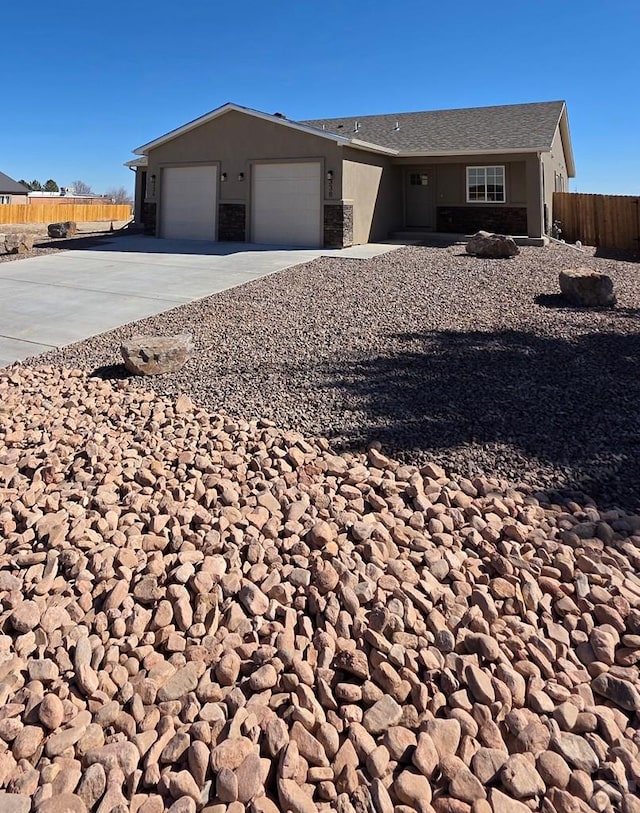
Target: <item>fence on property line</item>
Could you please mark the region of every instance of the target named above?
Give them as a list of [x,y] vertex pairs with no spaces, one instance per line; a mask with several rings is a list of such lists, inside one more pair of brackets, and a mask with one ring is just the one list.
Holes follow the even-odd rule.
[[640,252],[640,197],[555,192],[553,198],[553,219],[561,222],[562,238],[570,243],[580,240],[583,244],[627,251]]
[[130,205],[98,204],[73,204],[69,205],[55,204],[32,204],[8,204],[0,205],[0,224],[50,223],[64,221],[87,222],[121,220],[127,220],[131,218],[132,210]]

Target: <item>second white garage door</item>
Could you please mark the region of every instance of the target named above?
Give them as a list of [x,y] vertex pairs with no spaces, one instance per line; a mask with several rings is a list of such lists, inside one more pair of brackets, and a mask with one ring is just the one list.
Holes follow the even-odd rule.
[[163,169],[161,196],[161,236],[165,238],[203,240],[216,240],[216,213],[217,169],[215,165],[187,167],[171,167]]
[[257,164],[252,169],[252,241],[258,243],[307,247],[319,247],[321,243],[321,162]]

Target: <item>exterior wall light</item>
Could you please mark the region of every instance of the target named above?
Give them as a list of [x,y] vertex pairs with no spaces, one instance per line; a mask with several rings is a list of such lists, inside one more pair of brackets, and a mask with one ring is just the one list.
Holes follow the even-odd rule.
[[220,178],[221,182],[225,182],[227,179],[227,174],[226,172],[222,172],[220,176]]
[[244,176],[245,178],[244,172],[240,172],[237,177],[237,180],[241,182],[244,181]]
[[334,176],[333,170],[328,170],[327,173],[327,179],[328,181],[332,181]]
[[151,174],[150,179],[150,195],[151,197],[155,197],[156,193],[156,176],[155,174]]

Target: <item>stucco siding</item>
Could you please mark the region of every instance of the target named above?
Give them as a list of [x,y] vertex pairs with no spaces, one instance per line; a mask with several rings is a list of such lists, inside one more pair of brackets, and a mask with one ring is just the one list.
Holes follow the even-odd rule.
[[527,202],[526,185],[526,162],[522,161],[515,161],[507,164],[506,172],[507,176],[507,202],[512,205],[521,206],[526,206]]
[[343,199],[353,203],[353,244],[362,244],[372,241],[386,239],[389,234],[402,227],[402,196],[401,177],[388,157],[370,154],[345,147],[343,166]]
[[429,165],[434,179],[435,191],[435,205],[456,205],[464,202],[464,198],[465,170],[463,165],[457,164],[444,164],[439,166]]
[[553,191],[568,191],[568,172],[565,155],[564,147],[559,126],[555,133],[550,152],[542,153],[542,158],[544,181],[544,201],[547,211],[548,227],[550,231],[553,221]]
[[[148,175],[155,174],[159,179],[162,166],[218,162],[220,173],[226,173],[226,181],[220,183],[219,202],[247,202],[250,195],[250,176],[252,162],[270,160],[320,159],[323,163],[323,179],[329,169],[333,171],[333,192],[339,196],[341,188],[341,164],[338,145],[332,141],[234,111],[230,111],[216,119],[187,132],[149,151]],[[156,194],[162,195],[158,183]],[[324,195],[328,194],[326,179]],[[240,173],[244,173],[244,178],[239,180]]]

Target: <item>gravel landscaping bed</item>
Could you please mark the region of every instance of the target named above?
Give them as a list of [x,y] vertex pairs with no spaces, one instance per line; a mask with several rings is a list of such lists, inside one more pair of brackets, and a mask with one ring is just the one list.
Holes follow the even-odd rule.
[[[100,370],[103,375],[116,378],[125,374],[120,364],[119,342],[135,334],[192,332],[197,350],[182,372],[153,379],[153,387],[164,395],[190,394],[199,405],[248,419],[265,417],[309,435],[327,436],[335,448],[358,449],[377,439],[388,453],[415,464],[430,458],[463,475],[489,474],[546,487],[584,490],[603,504],[637,509],[640,477],[640,374],[640,268],[636,264],[591,257],[563,246],[524,247],[514,260],[481,260],[466,255],[461,245],[445,247],[407,247],[368,261],[322,258],[42,356],[36,360]],[[612,274],[619,301],[614,310],[580,310],[564,307],[557,294],[559,269],[586,265]]]
[[0,371],[0,807],[2,813],[561,813],[640,813],[640,517],[571,502],[561,505],[544,493],[510,488],[492,478],[451,478],[438,465],[404,466],[373,448],[365,455],[332,455],[325,440],[312,442],[263,420],[237,421],[198,408],[187,396],[161,398],[129,381],[107,382],[75,370],[17,365]]
[[[66,250],[90,248],[104,243],[104,241],[111,233],[109,229],[109,223],[88,223],[78,225],[78,231],[75,235],[62,239],[53,239],[48,236],[46,227],[41,224],[0,224],[0,233],[10,234],[25,232],[34,235],[34,245],[31,251],[21,254],[8,254],[0,253],[0,263],[9,262],[55,253]],[[124,223],[117,220],[114,224],[114,229],[120,228]]]

